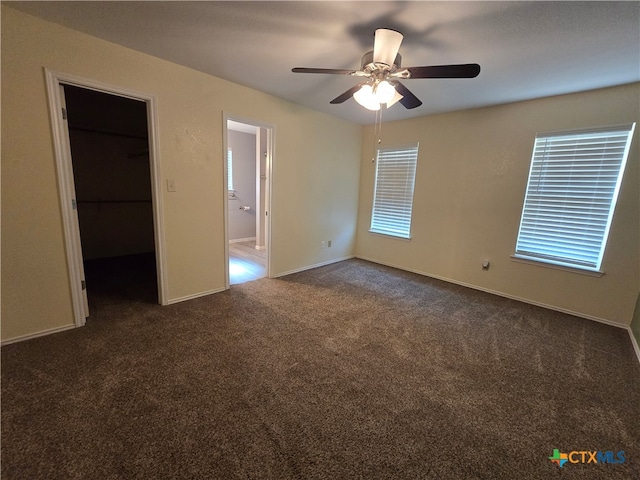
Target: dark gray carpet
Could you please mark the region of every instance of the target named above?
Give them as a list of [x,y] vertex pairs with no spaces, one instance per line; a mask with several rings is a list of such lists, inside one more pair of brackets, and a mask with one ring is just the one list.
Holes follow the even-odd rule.
[[[94,286],[92,317],[86,327],[2,347],[2,479],[498,479],[640,479],[640,365],[624,330],[358,260],[351,260],[278,279],[264,279],[233,287],[230,291],[166,307],[153,305],[154,290],[137,277]],[[623,464],[565,464],[561,469],[548,459],[554,451],[625,451]]]

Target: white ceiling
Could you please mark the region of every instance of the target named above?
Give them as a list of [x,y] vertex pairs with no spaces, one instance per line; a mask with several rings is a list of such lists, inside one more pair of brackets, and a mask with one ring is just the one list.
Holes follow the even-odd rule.
[[349,76],[291,73],[291,67],[359,68],[361,55],[372,49],[374,29],[391,28],[405,34],[400,50],[404,66],[479,63],[483,69],[476,79],[413,79],[404,82],[424,103],[421,107],[408,111],[398,104],[383,113],[383,122],[436,113],[503,103],[640,81],[640,2],[540,2],[458,1],[440,2],[418,1],[394,2],[290,1],[284,2],[222,1],[57,2],[3,2],[12,7],[89,34],[271,94],[302,105],[363,124],[374,123],[375,114],[362,108],[351,99],[340,105],[330,105],[329,101],[357,83],[358,79]]

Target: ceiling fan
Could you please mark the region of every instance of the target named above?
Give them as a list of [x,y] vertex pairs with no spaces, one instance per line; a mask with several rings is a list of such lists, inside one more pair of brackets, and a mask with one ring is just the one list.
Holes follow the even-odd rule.
[[358,103],[371,110],[379,110],[382,104],[386,104],[387,108],[398,102],[408,109],[419,107],[422,103],[413,93],[402,84],[400,80],[435,78],[475,78],[480,72],[480,64],[466,64],[427,66],[401,67],[401,56],[398,52],[404,35],[396,31],[387,29],[376,29],[374,39],[374,50],[366,53],[362,57],[360,70],[295,67],[291,71],[295,73],[306,73],[339,74],[366,78],[366,80],[356,85],[332,100],[330,104],[341,104],[353,96]]

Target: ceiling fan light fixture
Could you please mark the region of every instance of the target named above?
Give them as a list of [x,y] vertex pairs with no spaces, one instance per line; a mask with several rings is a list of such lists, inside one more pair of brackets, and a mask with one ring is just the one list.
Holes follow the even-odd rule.
[[394,95],[392,99],[388,102],[387,103],[387,108],[389,108],[393,105],[405,97],[394,90]]
[[354,99],[362,106],[370,110],[376,111],[380,109],[382,104],[392,105],[397,95],[395,88],[392,84],[385,80],[384,80],[374,84],[368,84],[364,85],[357,91],[353,95]]
[[382,104],[383,103],[387,104],[391,102],[394,97],[396,93],[394,86],[387,81],[383,80],[376,85],[375,92],[376,101]]
[[369,84],[365,84],[357,91],[353,95],[353,96],[357,103],[366,108],[375,111],[380,109],[380,103],[377,99],[373,91],[373,87]]

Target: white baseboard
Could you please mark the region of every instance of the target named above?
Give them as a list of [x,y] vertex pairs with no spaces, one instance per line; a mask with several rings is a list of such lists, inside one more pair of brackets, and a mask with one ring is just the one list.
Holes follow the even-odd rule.
[[246,237],[248,238],[230,239],[229,242],[230,244],[235,243],[240,243],[254,241],[256,240],[256,237]]
[[208,291],[201,292],[181,297],[170,299],[164,305],[168,305],[190,300],[213,294],[222,292],[226,290],[226,288],[219,288],[221,289],[216,289]]
[[3,346],[10,344],[24,341],[48,335],[76,328],[76,324],[72,324],[61,327],[58,327],[41,331],[39,332],[16,337],[15,337],[2,341],[0,345]]
[[632,344],[637,357],[639,362],[640,362],[640,348],[632,330],[631,327],[627,327],[630,335]]
[[440,280],[492,294],[529,304],[564,313],[620,328],[627,329],[628,326],[613,321],[558,307],[516,296],[466,283],[416,270],[366,257],[360,256],[356,256],[360,259],[414,273],[424,276]]
[[312,265],[303,267],[296,269],[276,274],[270,278],[276,278],[312,269],[320,267],[350,259],[355,258],[355,255],[347,256],[335,259],[330,260]]
[[361,256],[356,256],[357,258],[406,271],[429,277],[466,287],[503,297],[529,304],[541,307],[593,321],[628,330],[634,350],[640,363],[640,347],[632,331],[630,326],[626,326],[609,320],[565,309],[507,294],[483,288],[477,286],[430,274],[420,271],[414,269],[410,269],[389,263]]
[[[77,328],[75,324],[49,329],[34,333],[11,338],[1,341],[0,346],[3,346],[32,339],[57,333],[72,329]],[[224,288],[208,291],[168,300],[164,305],[168,305],[201,297],[221,292],[227,290]]]

